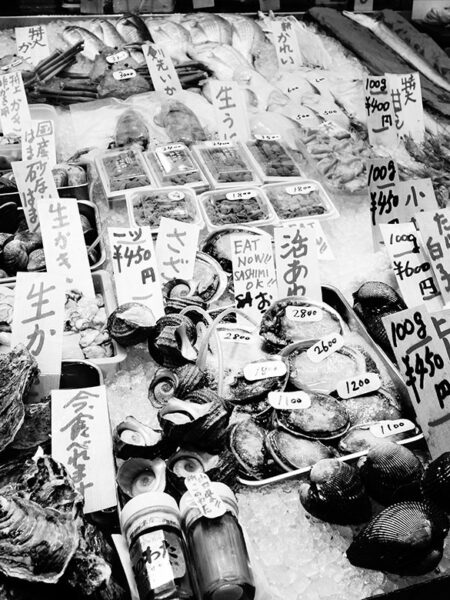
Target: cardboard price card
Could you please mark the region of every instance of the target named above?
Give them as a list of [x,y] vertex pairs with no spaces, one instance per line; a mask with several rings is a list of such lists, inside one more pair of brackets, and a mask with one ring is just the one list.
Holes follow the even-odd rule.
[[390,148],[398,146],[398,137],[394,122],[394,115],[388,82],[386,76],[378,76],[370,75],[365,78],[365,105],[369,138],[370,143],[374,146],[380,145]]
[[142,48],[155,90],[163,92],[168,96],[172,96],[176,93],[182,91],[182,87],[179,78],[172,61],[171,57],[167,55],[162,48],[154,44],[149,44],[142,45]]
[[21,142],[22,146],[22,158],[26,161],[47,161],[52,169],[56,164],[56,150],[54,124],[52,120],[46,120],[44,121],[30,121],[22,132]]
[[246,105],[242,90],[236,82],[220,81],[211,79],[209,84],[211,92],[212,102],[216,112],[218,124],[218,132],[220,140],[238,140],[244,142],[250,140],[250,131]]
[[84,497],[84,513],[90,513],[106,509],[116,505],[117,501],[116,495],[115,472],[106,393],[106,387],[102,386],[65,390],[52,390],[51,412],[52,458],[64,464],[77,489]]
[[16,27],[15,29],[17,52],[20,57],[26,60],[35,66],[50,55],[50,51],[49,46],[46,25],[32,25],[34,26],[20,27]]
[[194,273],[195,261],[198,244],[199,231],[199,227],[195,224],[186,223],[165,217],[163,217],[160,222],[156,244],[156,254],[159,271],[163,284],[170,279],[177,278],[188,280],[192,278]]
[[130,228],[109,227],[108,231],[118,303],[120,305],[130,302],[137,302],[151,309],[156,319],[164,315],[162,291],[157,264],[150,227],[149,226]]
[[375,252],[379,249],[378,245],[382,240],[379,224],[384,223],[389,223],[393,217],[393,213],[399,204],[399,178],[397,165],[394,160],[388,158],[370,159],[367,164],[368,174],[368,190],[370,202],[370,208],[372,228],[372,232]]
[[431,317],[427,312],[426,307],[422,305],[384,317],[383,321],[401,372],[404,378],[417,418],[428,444],[429,449],[433,459],[448,450],[448,441],[450,437],[450,372],[446,349],[443,343],[437,335]]
[[31,119],[27,100],[22,78],[20,71],[16,71],[8,74],[0,75],[0,122],[2,129],[3,135],[10,136],[20,136],[23,128]]
[[403,138],[409,136],[418,143],[422,143],[424,139],[425,130],[420,77],[418,72],[401,75],[402,74],[386,74],[392,103],[392,108],[394,115],[396,132],[399,138]]
[[273,41],[276,49],[279,65],[282,70],[294,70],[303,64],[294,26],[291,20],[287,18],[277,18],[272,21]]

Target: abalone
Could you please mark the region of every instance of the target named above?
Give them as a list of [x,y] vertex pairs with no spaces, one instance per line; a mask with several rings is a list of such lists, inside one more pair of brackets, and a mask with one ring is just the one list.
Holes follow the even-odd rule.
[[323,459],[333,457],[337,454],[334,449],[317,441],[313,441],[302,438],[280,429],[276,429],[269,432],[266,436],[265,443],[268,451],[274,460],[283,471],[288,471],[306,468],[311,466]]

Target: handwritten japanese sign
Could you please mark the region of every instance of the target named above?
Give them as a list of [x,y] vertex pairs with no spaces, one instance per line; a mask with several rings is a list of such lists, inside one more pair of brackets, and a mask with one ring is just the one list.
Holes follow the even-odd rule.
[[156,258],[150,227],[144,226],[131,229],[127,228],[109,227],[108,231],[117,296],[119,305],[129,302],[136,302],[144,305],[151,309],[156,319],[164,315],[163,299]]
[[156,254],[159,272],[163,283],[173,278],[188,280],[193,278],[199,233],[199,227],[195,224],[186,223],[165,217],[162,217],[160,224],[156,244]]
[[450,435],[450,405],[449,401],[450,391],[450,372],[446,349],[442,341],[438,337],[430,315],[425,306],[421,305],[384,317],[383,321],[401,372],[405,380],[410,398],[418,420],[428,444],[431,455],[435,458],[448,449],[448,442]]
[[37,203],[40,198],[51,197],[57,198],[58,194],[52,172],[50,162],[41,158],[40,160],[22,161],[11,162],[11,164],[16,182],[20,195],[24,212],[28,227],[33,232],[39,229],[39,218],[37,210]]
[[390,92],[386,76],[376,76],[370,75],[365,78],[365,106],[367,117],[367,124],[370,143],[374,146],[396,147],[398,143],[398,138],[394,123],[394,113],[391,100]]
[[250,132],[249,123],[246,106],[242,91],[237,83],[229,81],[210,80],[210,87],[213,106],[215,107],[217,117],[219,138],[222,140],[237,140],[245,142],[250,138]]
[[381,224],[380,228],[402,296],[408,306],[416,306],[424,303],[430,313],[441,309],[443,304],[441,295],[429,261],[426,257],[417,232],[413,223],[403,223],[401,224]]
[[33,121],[29,122],[22,132],[21,140],[22,146],[22,159],[26,161],[47,161],[52,169],[56,164],[56,151],[54,125],[52,120],[38,121]]
[[53,390],[51,406],[52,420],[52,458],[64,464],[77,489],[85,497],[84,512],[90,513],[106,509],[116,505],[115,474],[109,418],[105,385],[95,387],[67,390]]
[[144,44],[142,48],[155,90],[163,92],[168,96],[172,96],[176,93],[182,91],[182,87],[171,58],[165,52],[162,48],[154,44]]
[[442,209],[444,210],[427,211],[416,215],[416,223],[419,229],[425,249],[432,265],[443,300],[446,305],[450,303],[450,209]]
[[[233,277],[236,308],[240,309],[254,321],[259,323],[262,316],[268,308],[278,297],[275,267],[272,249],[272,238],[268,235],[252,236],[250,237],[244,234],[232,234],[231,239]],[[239,324],[244,319],[238,319]]]
[[386,74],[391,100],[392,109],[394,113],[396,131],[399,137],[411,136],[417,143],[422,143],[424,140],[425,127],[420,78],[418,73],[402,74]]
[[75,289],[80,291],[87,297],[93,298],[95,295],[88,257],[76,198],[42,198],[38,200],[37,207],[40,223],[46,260],[47,272],[60,275],[65,281],[66,290]]
[[387,158],[381,158],[368,160],[368,188],[372,226],[372,231],[375,250],[377,250],[382,238],[379,227],[380,223],[386,223],[390,222],[392,212],[399,206],[399,194],[398,190],[399,178],[397,166],[394,160]]
[[203,515],[208,518],[216,518],[225,514],[227,509],[221,498],[216,494],[212,488],[210,479],[206,473],[199,473],[197,474],[189,475],[185,480],[185,484],[195,503]]
[[21,73],[20,71],[15,71],[4,75],[0,75],[0,122],[3,134],[8,135],[17,136],[21,135],[22,129],[31,119]]
[[314,300],[322,300],[319,267],[315,233],[299,226],[286,226],[274,228],[276,271],[279,297],[296,296],[305,296]]
[[279,63],[281,69],[286,70],[294,70],[303,65],[303,63],[299,47],[297,40],[296,33],[293,23],[288,18],[278,18],[272,21],[273,42],[275,46]]
[[32,26],[15,28],[17,52],[19,56],[28,61],[34,66],[50,55],[47,32],[45,25],[34,25]]

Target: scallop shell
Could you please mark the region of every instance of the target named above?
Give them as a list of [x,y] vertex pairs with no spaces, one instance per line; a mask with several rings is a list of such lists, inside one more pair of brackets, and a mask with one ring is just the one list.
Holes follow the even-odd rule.
[[322,459],[334,457],[336,454],[335,450],[317,441],[312,441],[298,437],[280,429],[269,432],[266,436],[265,442],[268,451],[274,460],[280,467],[284,471],[288,471],[310,467]]
[[344,400],[341,401],[349,413],[351,426],[372,421],[385,420],[394,420],[402,417],[402,412],[398,401],[386,390],[380,389],[373,393]]
[[[376,421],[356,425],[350,428],[346,435],[339,441],[339,450],[345,453],[355,453],[369,450],[374,447],[384,443],[387,439],[376,437],[371,431],[371,426],[377,423]],[[395,434],[389,437],[389,441],[397,442],[398,441],[406,438],[413,434],[413,432],[408,431],[401,433]]]
[[162,442],[162,431],[157,431],[142,423],[132,416],[127,416],[115,429],[113,435],[114,456],[124,459],[132,457],[153,458],[161,455],[164,445]]
[[449,524],[447,516],[438,507],[423,502],[407,501],[391,505],[378,514],[355,538],[347,551],[347,557],[354,566],[370,569],[386,571],[394,574],[415,576],[429,572],[436,568],[442,557],[444,540],[448,532]]
[[420,487],[424,498],[435,503],[447,512],[450,512],[450,451],[442,454],[434,460],[426,467],[420,482]]
[[249,418],[236,424],[231,430],[229,434],[229,442],[230,448],[235,458],[246,475],[258,479],[263,478],[267,469],[268,456],[265,444],[265,430],[252,419]]
[[130,458],[121,464],[117,472],[117,483],[120,489],[127,498],[132,498],[140,494],[148,492],[163,492],[166,484],[166,474],[165,476],[166,466],[165,461],[159,458],[152,460],[144,458]]
[[148,345],[150,354],[158,364],[168,367],[176,367],[196,360],[197,356],[197,352],[193,346],[197,339],[197,331],[195,325],[189,318],[184,315],[178,314],[172,314],[161,317],[157,322],[148,340]]

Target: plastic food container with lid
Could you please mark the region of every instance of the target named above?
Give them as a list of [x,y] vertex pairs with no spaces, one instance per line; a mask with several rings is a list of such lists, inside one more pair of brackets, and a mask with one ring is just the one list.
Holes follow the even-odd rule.
[[208,231],[215,231],[229,225],[254,225],[260,227],[272,225],[276,222],[276,216],[263,190],[256,187],[248,187],[244,188],[239,188],[207,191],[199,196],[199,201],[200,208]]
[[259,176],[255,173],[255,168],[243,146],[240,142],[222,141],[206,141],[192,147],[193,156],[204,171],[212,187],[216,188],[233,187],[243,185],[257,185],[261,183]]
[[263,185],[262,188],[266,194],[279,222],[282,224],[293,222],[300,220],[323,220],[336,218],[339,214],[329,195],[318,181],[310,179],[303,179],[290,182],[274,183]]
[[192,154],[186,145],[181,143],[175,143],[157,147],[156,149],[145,152],[144,157],[149,165],[155,180],[159,187],[172,186],[185,186],[197,190],[203,191],[209,187],[209,183],[202,170],[195,160]]
[[134,148],[121,148],[104,152],[96,156],[95,161],[96,165],[103,187],[108,198],[113,199],[123,199],[125,195],[125,190],[132,189],[140,189],[149,186],[154,186],[154,182],[149,168],[145,160],[141,151]]
[[197,202],[195,192],[189,188],[185,187],[167,187],[154,189],[148,188],[136,191],[130,190],[125,193],[130,223],[136,226],[150,226],[152,233],[156,233],[160,224],[161,218],[165,217],[188,223],[197,224],[201,230],[204,224]]
[[265,182],[271,182],[294,178],[304,177],[305,173],[301,169],[283,143],[279,135],[255,135],[255,139],[251,141],[247,142],[245,146],[260,178]]

